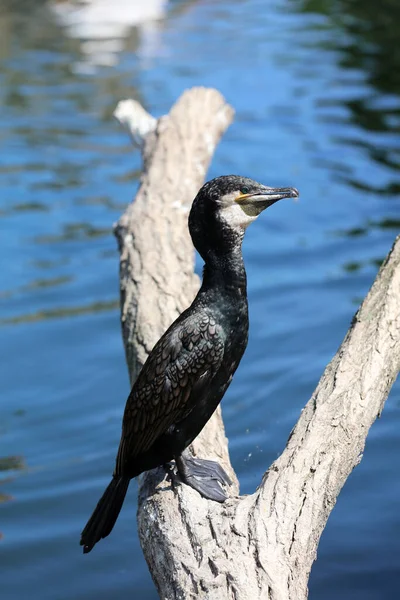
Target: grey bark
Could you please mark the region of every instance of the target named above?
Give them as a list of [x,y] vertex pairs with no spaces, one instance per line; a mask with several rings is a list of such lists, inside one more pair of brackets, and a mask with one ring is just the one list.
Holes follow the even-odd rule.
[[[302,600],[307,598],[309,574],[326,521],[349,474],[361,459],[368,430],[381,411],[400,367],[400,236],[381,268],[371,289],[354,318],[344,341],[323,374],[313,395],[303,410],[282,454],[267,470],[257,490],[249,496],[238,496],[238,483],[231,466],[219,409],[193,444],[193,451],[201,457],[217,458],[234,480],[230,498],[222,505],[201,498],[197,492],[183,484],[172,490],[161,467],[140,477],[138,517],[140,542],[160,597],[169,600],[200,598],[212,600]],[[156,121],[136,103],[129,101],[118,108],[117,118],[129,128],[135,142],[140,145],[145,160],[139,193],[115,227],[121,254],[120,283],[123,338],[132,383],[151,348],[166,328],[191,301],[199,285],[199,280],[193,273],[193,250],[187,228],[187,217],[190,204],[202,182],[217,142],[232,119],[233,111],[216,90],[196,88],[185,93],[167,116]]]

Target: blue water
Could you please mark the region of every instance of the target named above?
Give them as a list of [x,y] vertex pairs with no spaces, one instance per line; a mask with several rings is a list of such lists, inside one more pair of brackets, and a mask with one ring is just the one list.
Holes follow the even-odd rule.
[[[232,458],[244,494],[254,490],[267,466],[279,455],[296,420],[348,328],[351,319],[400,228],[400,56],[398,50],[400,4],[387,0],[378,6],[366,0],[327,2],[308,1],[218,0],[170,3],[149,39],[145,29],[128,27],[112,67],[97,63],[84,54],[85,45],[57,20],[48,4],[21,0],[0,4],[0,390],[0,458],[8,458],[0,463],[0,564],[2,600],[90,600],[157,597],[138,543],[135,519],[137,486],[133,484],[113,534],[85,558],[79,548],[79,534],[110,477],[119,438],[121,415],[129,388],[120,331],[118,307],[118,255],[111,228],[136,191],[141,160],[111,115],[118,99],[135,96],[156,116],[165,113],[184,89],[198,84],[218,87],[236,110],[236,119],[219,146],[208,175],[242,173],[271,185],[299,187],[301,202],[283,201],[269,210],[247,231],[244,252],[248,271],[251,326],[248,350],[222,405]],[[369,433],[365,456],[344,487],[322,537],[310,582],[310,597],[328,600],[391,600],[398,597],[400,541],[400,386],[395,384],[382,416]]]

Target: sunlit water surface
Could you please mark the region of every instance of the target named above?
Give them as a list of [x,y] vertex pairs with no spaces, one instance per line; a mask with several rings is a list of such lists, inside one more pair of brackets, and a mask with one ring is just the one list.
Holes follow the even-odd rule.
[[[245,494],[254,491],[264,471],[282,450],[289,433],[343,337],[358,304],[368,290],[399,229],[400,57],[398,50],[399,4],[386,0],[379,9],[370,1],[325,3],[305,1],[224,0],[158,3],[159,20],[116,28],[107,43],[79,38],[89,30],[74,30],[65,15],[42,2],[0,2],[0,262],[0,374],[1,390],[0,413],[0,532],[1,599],[90,600],[157,597],[138,543],[135,520],[137,486],[134,482],[113,534],[83,558],[78,535],[109,479],[120,434],[121,415],[129,388],[119,325],[118,300],[118,256],[111,228],[136,191],[140,158],[111,115],[118,99],[135,96],[156,116],[165,113],[184,89],[197,84],[218,87],[236,110],[236,118],[216,152],[208,177],[224,173],[246,174],[270,185],[295,185],[301,192],[301,202],[284,201],[263,215],[247,234],[244,250],[248,273],[251,326],[248,350],[222,404],[233,463]],[[380,419],[371,429],[364,457],[343,490],[324,532],[310,582],[311,598],[330,600],[391,600],[398,597],[400,541],[400,387],[396,385]]]

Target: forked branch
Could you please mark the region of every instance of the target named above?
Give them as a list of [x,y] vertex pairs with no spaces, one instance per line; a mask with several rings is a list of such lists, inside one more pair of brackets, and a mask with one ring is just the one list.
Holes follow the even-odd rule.
[[[138,520],[141,545],[161,598],[171,600],[201,598],[212,600],[302,600],[306,598],[309,575],[323,529],[342,487],[354,466],[360,461],[369,428],[380,413],[400,367],[400,236],[381,268],[375,282],[356,315],[340,348],[326,369],[312,397],[304,408],[282,454],[266,472],[259,487],[252,495],[240,498],[236,479],[231,466],[219,409],[193,444],[194,452],[203,458],[217,458],[235,482],[231,489],[233,496],[222,505],[204,499],[193,489],[184,485],[172,490],[161,467],[141,477]],[[120,248],[121,318],[127,360],[132,383],[153,345],[178,314],[191,303],[199,284],[194,268],[194,254],[187,227],[187,217],[190,204],[202,183],[216,145],[233,118],[233,111],[216,90],[196,88],[184,93],[167,116],[155,120],[135,101],[120,103],[115,115],[129,130],[135,143],[141,148],[144,164],[140,188],[135,200],[120,219],[115,229]]]

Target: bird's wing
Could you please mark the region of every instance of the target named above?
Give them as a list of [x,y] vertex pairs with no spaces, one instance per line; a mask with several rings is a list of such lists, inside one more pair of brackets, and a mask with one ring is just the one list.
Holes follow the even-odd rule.
[[172,326],[159,341],[153,349],[143,367],[136,382],[133,387],[127,401],[124,414],[121,440],[117,458],[117,472],[121,471],[124,464],[129,463],[133,458],[149,449],[160,435],[167,431],[169,427],[189,414],[201,388],[209,383],[220,365],[224,350],[224,346],[221,329],[210,315],[205,313],[200,316],[189,316],[179,324],[179,328]]

